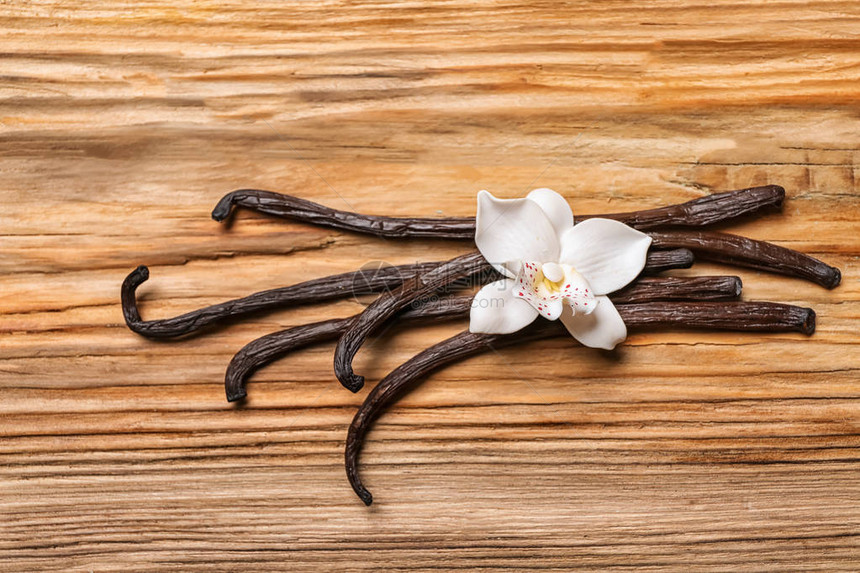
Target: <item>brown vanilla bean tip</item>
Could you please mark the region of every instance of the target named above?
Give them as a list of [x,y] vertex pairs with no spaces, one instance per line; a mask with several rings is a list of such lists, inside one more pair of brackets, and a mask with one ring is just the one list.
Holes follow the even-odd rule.
[[364,487],[360,479],[357,475],[353,476],[348,475],[348,479],[354,491],[361,500],[366,506],[371,506],[373,499],[371,492]]
[[221,222],[229,218],[232,212],[233,206],[233,199],[236,192],[231,192],[222,197],[216,205],[211,214],[212,219],[217,222]]
[[121,305],[125,321],[130,330],[136,332],[140,332],[139,326],[142,321],[136,302],[136,289],[149,279],[149,268],[141,264],[125,278],[121,287]]
[[137,285],[141,284],[146,281],[149,277],[149,270],[147,266],[143,265],[140,265],[130,274],[139,277]]
[[235,390],[227,389],[226,396],[228,402],[235,402],[243,400],[247,397],[247,393],[246,388],[242,387]]
[[363,388],[365,380],[364,376],[353,374],[345,374],[340,377],[341,384],[349,390],[354,393],[359,392]]
[[122,287],[126,287],[134,289],[144,282],[148,280],[150,275],[148,267],[144,265],[140,265],[127,276]]
[[782,186],[778,185],[769,185],[768,187],[772,188],[774,193],[777,198],[774,202],[774,206],[778,209],[780,209],[783,207],[786,195],[786,191]]
[[816,328],[816,315],[815,311],[811,308],[805,308],[801,309],[806,312],[805,313],[801,320],[800,325],[801,332],[807,335],[811,335],[815,332]]
[[653,275],[658,274],[666,270],[688,268],[692,267],[695,261],[694,254],[691,250],[684,248],[664,250],[650,249],[647,254],[645,267],[642,272],[643,275]]
[[842,276],[840,269],[834,267],[830,267],[829,271],[823,279],[823,283],[826,288],[831,289],[835,288],[841,284]]
[[740,297],[742,293],[743,289],[743,283],[740,277],[733,276],[729,279],[733,282],[735,287],[735,291],[734,296],[736,297]]
[[692,267],[695,262],[695,258],[694,254],[691,250],[687,249],[678,249],[678,268],[688,268]]

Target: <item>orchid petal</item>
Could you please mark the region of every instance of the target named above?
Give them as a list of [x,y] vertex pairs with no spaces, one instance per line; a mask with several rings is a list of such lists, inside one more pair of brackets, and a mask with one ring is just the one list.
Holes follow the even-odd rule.
[[597,218],[585,220],[563,234],[561,240],[562,245],[560,263],[571,265],[586,278],[592,287],[593,293],[599,295],[613,292],[625,286],[637,277],[644,267],[651,240],[649,236],[617,221],[606,219]]
[[590,314],[573,313],[567,308],[560,319],[574,338],[587,347],[611,350],[627,337],[627,328],[617,310],[607,296],[597,296],[597,306]]
[[527,302],[515,296],[512,291],[515,281],[503,279],[484,286],[476,295],[473,300],[470,312],[470,331],[474,333],[505,334],[516,332],[534,321],[538,315],[538,311]]
[[514,279],[515,275],[504,264],[511,261],[557,261],[560,250],[559,238],[552,224],[537,203],[528,199],[497,199],[485,190],[478,193],[475,243],[485,259],[506,276]]
[[548,188],[540,188],[532,191],[527,195],[527,199],[533,201],[539,205],[552,224],[556,232],[559,237],[574,225],[574,215],[566,199],[558,193]]

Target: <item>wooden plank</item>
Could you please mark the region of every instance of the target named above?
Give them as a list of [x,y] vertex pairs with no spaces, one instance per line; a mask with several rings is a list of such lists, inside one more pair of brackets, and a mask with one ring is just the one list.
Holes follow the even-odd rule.
[[[860,195],[857,181],[860,152],[860,14],[853,2],[715,2],[539,3],[484,2],[106,3],[84,8],[55,2],[6,4],[0,16],[0,200],[0,571],[473,570],[572,570],[823,571],[860,569],[860,335]],[[118,303],[120,281],[139,263],[150,265],[153,276],[140,290],[144,318],[169,316],[255,291],[357,268],[368,261],[408,262],[445,259],[463,251],[464,243],[377,240],[240,212],[231,227],[213,223],[208,214],[223,193],[242,186],[291,192],[338,208],[393,215],[471,215],[479,188],[510,198],[544,185],[560,191],[579,214],[652,207],[766,182],[782,184],[788,195],[784,211],[726,228],[811,253],[843,269],[843,285],[832,291],[783,277],[703,263],[675,275],[730,273],[743,277],[745,298],[814,306],[819,318],[816,335],[685,332],[636,332],[613,356],[554,340],[479,356],[436,373],[378,422],[361,462],[377,501],[368,510],[355,498],[342,473],[345,430],[363,397],[341,389],[331,378],[331,344],[302,351],[254,375],[247,404],[239,409],[224,400],[223,372],[233,353],[255,337],[289,325],[355,313],[362,304],[349,300],[260,315],[174,343],[146,341],[125,329]],[[392,330],[360,353],[355,367],[372,383],[419,350],[465,327],[460,323]]]

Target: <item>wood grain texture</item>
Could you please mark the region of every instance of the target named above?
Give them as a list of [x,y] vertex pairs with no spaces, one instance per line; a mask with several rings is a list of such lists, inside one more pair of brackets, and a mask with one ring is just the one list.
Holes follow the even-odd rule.
[[[0,11],[0,455],[0,571],[559,570],[831,571],[860,569],[860,196],[857,182],[860,151],[860,11],[854,2],[387,2],[157,2],[58,3],[11,2]],[[364,478],[377,497],[366,509],[347,485],[341,460],[346,428],[362,398],[339,387],[331,374],[332,345],[308,349],[255,374],[247,406],[237,409],[224,400],[223,373],[233,353],[254,338],[289,325],[353,314],[361,304],[345,301],[261,316],[175,343],[147,341],[125,329],[119,305],[119,284],[138,263],[150,266],[153,278],[140,289],[143,318],[164,317],[260,290],[356,268],[367,261],[409,262],[449,258],[465,250],[461,243],[372,239],[240,213],[230,229],[210,221],[209,212],[223,193],[242,186],[287,191],[337,208],[400,216],[471,215],[479,188],[512,198],[534,187],[553,187],[583,213],[655,207],[723,190],[772,183],[787,188],[785,212],[732,226],[730,230],[801,250],[843,269],[843,285],[832,291],[787,278],[740,270],[746,299],[810,305],[819,315],[816,335],[684,332],[638,333],[612,356],[553,340],[476,357],[433,375],[379,421],[362,456]],[[404,359],[463,328],[460,324],[394,329],[359,353],[356,365],[372,385]],[[677,275],[726,273],[726,267],[698,265]]]

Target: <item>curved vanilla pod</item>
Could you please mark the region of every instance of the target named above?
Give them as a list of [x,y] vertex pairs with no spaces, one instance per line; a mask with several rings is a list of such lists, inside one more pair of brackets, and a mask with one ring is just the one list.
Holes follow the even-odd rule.
[[431,262],[378,268],[369,273],[362,270],[315,279],[293,285],[263,291],[186,313],[175,317],[144,321],[139,313],[136,297],[136,289],[149,278],[149,269],[145,266],[139,266],[126,277],[121,288],[121,304],[126,323],[132,331],[150,338],[170,338],[186,335],[209,325],[271,308],[280,308],[343,298],[353,295],[373,294],[399,285],[407,278],[430,271],[443,263]]
[[[352,295],[374,294],[401,284],[405,278],[429,271],[439,266],[443,262],[430,262],[405,265],[384,267],[339,274],[312,280],[297,284],[263,291],[165,319],[142,320],[136,298],[136,289],[149,278],[149,268],[141,265],[127,276],[121,288],[121,300],[123,313],[126,323],[131,330],[141,335],[152,338],[169,338],[188,335],[208,326],[224,322],[248,314],[346,297]],[[673,249],[649,252],[643,274],[652,275],[669,269],[688,268],[693,265],[693,253],[688,249]],[[476,284],[496,280],[498,276],[488,264],[472,282]]]
[[[414,384],[431,372],[445,365],[488,350],[556,336],[569,336],[564,326],[557,321],[537,321],[520,332],[504,335],[462,332],[421,352],[394,370],[373,388],[356,414],[349,428],[345,450],[345,467],[348,479],[355,493],[368,506],[374,498],[363,484],[358,471],[358,457],[365,438],[373,422]],[[811,335],[815,328],[815,314],[812,309],[768,302],[662,302],[626,305],[620,304],[616,307],[628,327],[663,327],[716,329],[750,331],[796,331]]]
[[479,252],[472,252],[455,258],[422,275],[418,275],[406,281],[399,288],[384,293],[357,316],[339,340],[335,350],[334,363],[335,375],[344,387],[354,392],[360,390],[364,383],[364,378],[354,373],[352,366],[352,360],[365,339],[389,319],[415,301],[431,295],[461,278],[466,277],[485,270],[489,264]]

